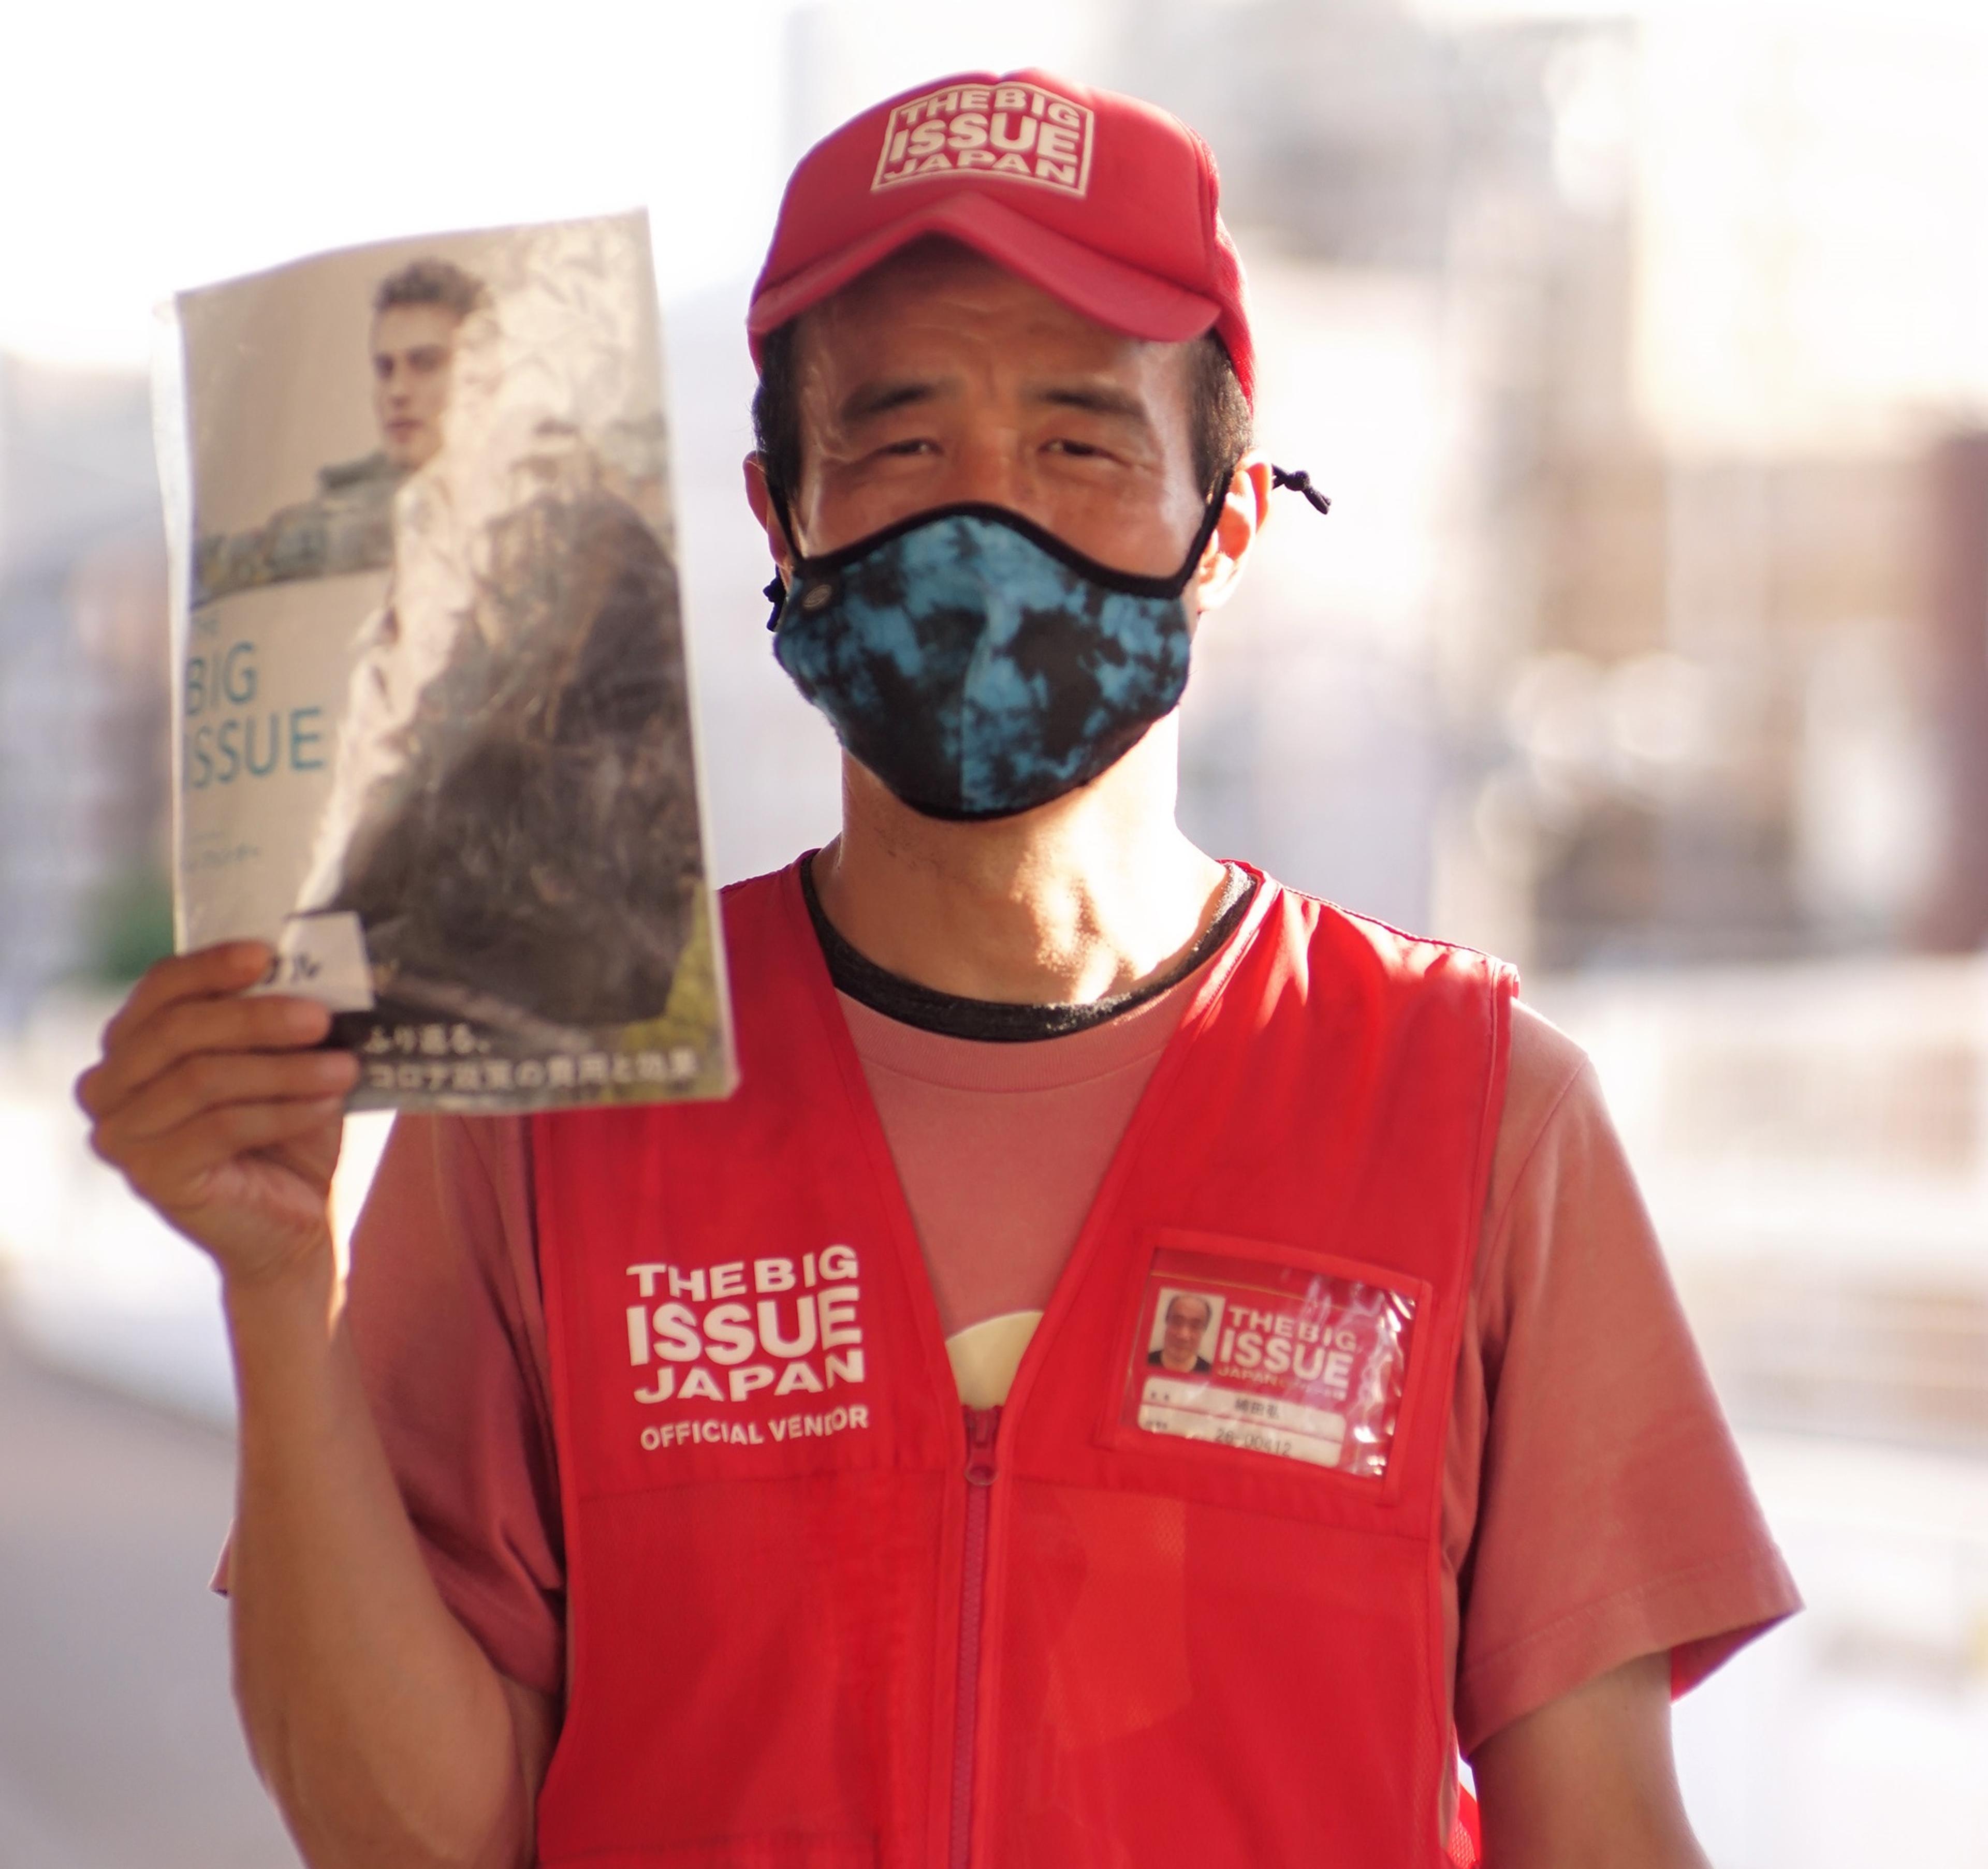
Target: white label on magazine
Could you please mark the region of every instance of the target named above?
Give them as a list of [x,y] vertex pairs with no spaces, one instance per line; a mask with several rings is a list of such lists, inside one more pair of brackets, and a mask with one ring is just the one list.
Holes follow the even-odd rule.
[[269,972],[254,991],[292,995],[316,999],[334,1012],[369,1012],[375,1005],[370,972],[360,917],[350,911],[327,911],[287,918],[278,937],[276,956]]

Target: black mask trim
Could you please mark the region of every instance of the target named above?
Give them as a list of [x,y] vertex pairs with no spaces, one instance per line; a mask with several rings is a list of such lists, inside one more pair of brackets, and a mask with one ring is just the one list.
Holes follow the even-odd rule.
[[[776,482],[767,482],[769,497],[798,572],[830,575],[881,544],[932,519],[955,515],[991,517],[1009,524],[1070,568],[1107,587],[1136,596],[1165,597],[1180,596],[1195,573],[1219,522],[1235,469],[1233,466],[1215,482],[1206,499],[1201,524],[1179,569],[1170,576],[1153,576],[1117,570],[1085,555],[1025,516],[990,502],[952,503],[910,515],[833,552],[812,559],[799,553],[784,492]],[[1289,471],[1272,465],[1273,485],[1300,493],[1322,517],[1330,512],[1330,499],[1315,488],[1307,470]],[[762,593],[772,605],[766,629],[776,630],[789,590],[783,576],[777,569]]]
[[993,819],[1036,808],[1095,778],[1178,704],[1188,676],[1189,622],[1175,580],[1089,569],[1090,562],[1003,508],[974,502],[915,515],[842,551],[799,563],[775,634],[775,656],[805,697],[828,715],[844,749],[911,808],[936,818]]
[[[1158,576],[1118,570],[1083,553],[1026,516],[992,502],[958,502],[911,515],[834,551],[814,558],[794,554],[796,576],[828,577],[887,542],[929,522],[955,516],[983,518],[1006,524],[1076,573],[1108,589],[1141,597],[1178,598],[1190,581],[1218,525],[1226,499],[1226,478],[1209,499],[1195,539],[1177,573]],[[763,593],[773,607],[767,628],[776,630],[788,591],[785,580],[777,571]],[[769,493],[791,550],[794,538],[783,495],[769,485]]]

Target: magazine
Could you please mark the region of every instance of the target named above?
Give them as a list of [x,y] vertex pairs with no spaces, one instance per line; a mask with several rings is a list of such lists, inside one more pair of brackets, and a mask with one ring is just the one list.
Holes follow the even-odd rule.
[[673,532],[657,309],[645,216],[637,214],[396,242],[329,254],[178,296],[158,367],[157,424],[174,590],[176,939],[181,951],[242,936],[271,941],[278,955],[264,989],[318,997],[363,1066],[353,1107],[490,1112],[726,1095],[735,1077],[715,903],[706,873]]

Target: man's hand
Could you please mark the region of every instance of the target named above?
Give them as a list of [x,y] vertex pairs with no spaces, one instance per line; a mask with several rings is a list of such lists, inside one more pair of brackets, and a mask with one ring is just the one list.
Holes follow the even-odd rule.
[[76,1099],[93,1123],[91,1144],[162,1216],[217,1259],[228,1283],[257,1282],[313,1262],[330,1247],[326,1202],[340,1142],[343,1097],[357,1080],[357,1060],[348,1052],[313,1050],[329,1031],[329,1012],[309,999],[242,995],[264,973],[272,955],[264,943],[228,943],[161,962],[147,972],[103,1033],[103,1058],[78,1080]]
[[1472,1761],[1483,1823],[1486,1860],[1492,1869],[1709,1869],[1692,1834],[1676,1784],[1671,1746],[1668,1654],[1659,1652],[1624,1665],[1503,1729],[1479,1747]]

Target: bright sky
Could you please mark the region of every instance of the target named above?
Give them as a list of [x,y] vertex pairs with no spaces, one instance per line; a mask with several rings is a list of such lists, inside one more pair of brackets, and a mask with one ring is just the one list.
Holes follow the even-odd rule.
[[[69,0],[11,10],[0,30],[0,346],[57,360],[142,364],[150,350],[152,306],[171,292],[345,243],[648,204],[665,296],[751,272],[798,140],[895,87],[955,69],[1036,63],[1084,73],[1093,46],[1138,17],[1129,0],[563,0],[550,10],[509,0],[346,0],[327,7],[231,0],[156,5]],[[1634,151],[1640,232],[1638,363],[1645,407],[1679,441],[1733,447],[1882,428],[1898,410],[1988,399],[1988,247],[1976,235],[1988,174],[1988,0],[1412,0],[1434,16],[1639,15],[1647,53],[1618,113]]]
[[1638,364],[1644,406],[1678,444],[1717,451],[1917,444],[1925,429],[1988,411],[1988,248],[1981,208],[1988,194],[1988,5],[1957,12],[1909,2],[1881,15],[1869,8],[1801,19],[1770,9],[1733,19],[1692,13],[1653,22],[1645,37],[1640,83]]
[[[7,9],[0,31],[0,346],[53,360],[141,364],[150,353],[151,306],[171,292],[339,245],[407,235],[647,204],[665,295],[750,272],[759,259],[792,153],[789,0],[560,0],[551,8],[507,0],[340,0],[326,6],[227,0],[157,5],[66,0]],[[807,120],[821,121],[820,94],[861,87],[845,108],[947,68],[1057,61],[1081,52],[1070,4],[1007,0],[997,8],[846,0],[825,9],[842,55],[816,79]]]
[[506,4],[420,7],[400,0],[341,0],[333,6],[270,5],[266,0],[196,0],[184,7],[71,3],[12,9],[3,31],[6,94],[0,108],[0,344],[50,358],[141,363],[150,351],[149,307],[170,291],[340,245],[462,226],[555,217],[652,201],[659,255],[688,283],[736,269],[763,228],[780,158],[780,0],[729,0],[716,7],[565,0],[552,9]]
[[1415,0],[1422,13],[1456,20],[1546,14],[1574,18],[1636,17],[1641,54],[1621,84],[1583,85],[1563,103],[1563,155],[1601,154],[1619,142],[1634,197],[1636,379],[1639,406],[1656,432],[1684,452],[1742,453],[1919,447],[1928,431],[1988,417],[1988,243],[1980,208],[1988,191],[1988,4],[1980,0]]

